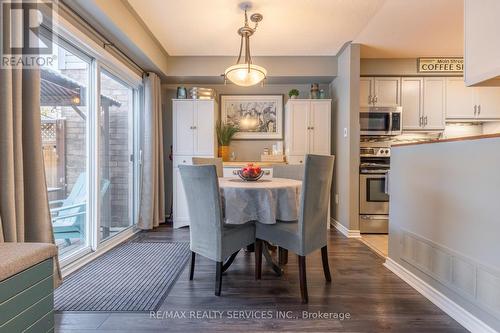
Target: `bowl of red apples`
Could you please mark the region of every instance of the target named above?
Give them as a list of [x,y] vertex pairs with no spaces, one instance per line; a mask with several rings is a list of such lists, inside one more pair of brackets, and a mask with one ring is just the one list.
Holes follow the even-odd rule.
[[260,179],[263,175],[264,173],[262,169],[258,166],[253,164],[254,163],[248,163],[247,166],[238,171],[237,173],[240,178],[245,181],[256,181]]

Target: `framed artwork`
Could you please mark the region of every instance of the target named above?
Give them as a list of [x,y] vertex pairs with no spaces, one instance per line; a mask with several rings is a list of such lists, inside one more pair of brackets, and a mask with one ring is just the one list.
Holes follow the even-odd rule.
[[275,139],[279,140],[283,139],[283,103],[284,95],[220,95],[220,102],[222,122],[234,125],[239,129],[234,138],[237,139]]

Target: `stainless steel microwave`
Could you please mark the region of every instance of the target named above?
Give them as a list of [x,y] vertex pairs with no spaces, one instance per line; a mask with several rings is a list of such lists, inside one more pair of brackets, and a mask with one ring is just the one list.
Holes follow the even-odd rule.
[[400,135],[402,132],[402,107],[365,107],[360,109],[360,127],[361,135],[385,135],[383,136]]

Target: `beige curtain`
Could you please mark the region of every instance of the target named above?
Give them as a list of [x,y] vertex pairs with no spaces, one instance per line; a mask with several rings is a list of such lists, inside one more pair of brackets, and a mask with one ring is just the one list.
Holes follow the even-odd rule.
[[165,191],[164,180],[163,139],[162,116],[161,93],[161,84],[159,76],[154,73],[148,73],[144,80],[145,92],[145,99],[143,135],[142,145],[143,155],[141,182],[141,195],[138,227],[142,229],[151,229],[158,226],[160,223],[165,221],[165,205],[164,201]]
[[[49,209],[42,151],[40,113],[40,71],[35,69],[0,69],[0,217],[0,242],[33,242],[54,243]],[[56,257],[55,271],[56,283],[60,282],[60,272],[58,262]]]

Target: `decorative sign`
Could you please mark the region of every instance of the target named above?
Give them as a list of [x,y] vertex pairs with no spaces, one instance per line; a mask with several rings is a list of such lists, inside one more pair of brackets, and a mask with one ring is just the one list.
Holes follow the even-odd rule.
[[441,58],[438,57],[434,58],[418,58],[418,62],[417,69],[419,73],[462,73],[464,66],[464,62],[463,58]]

